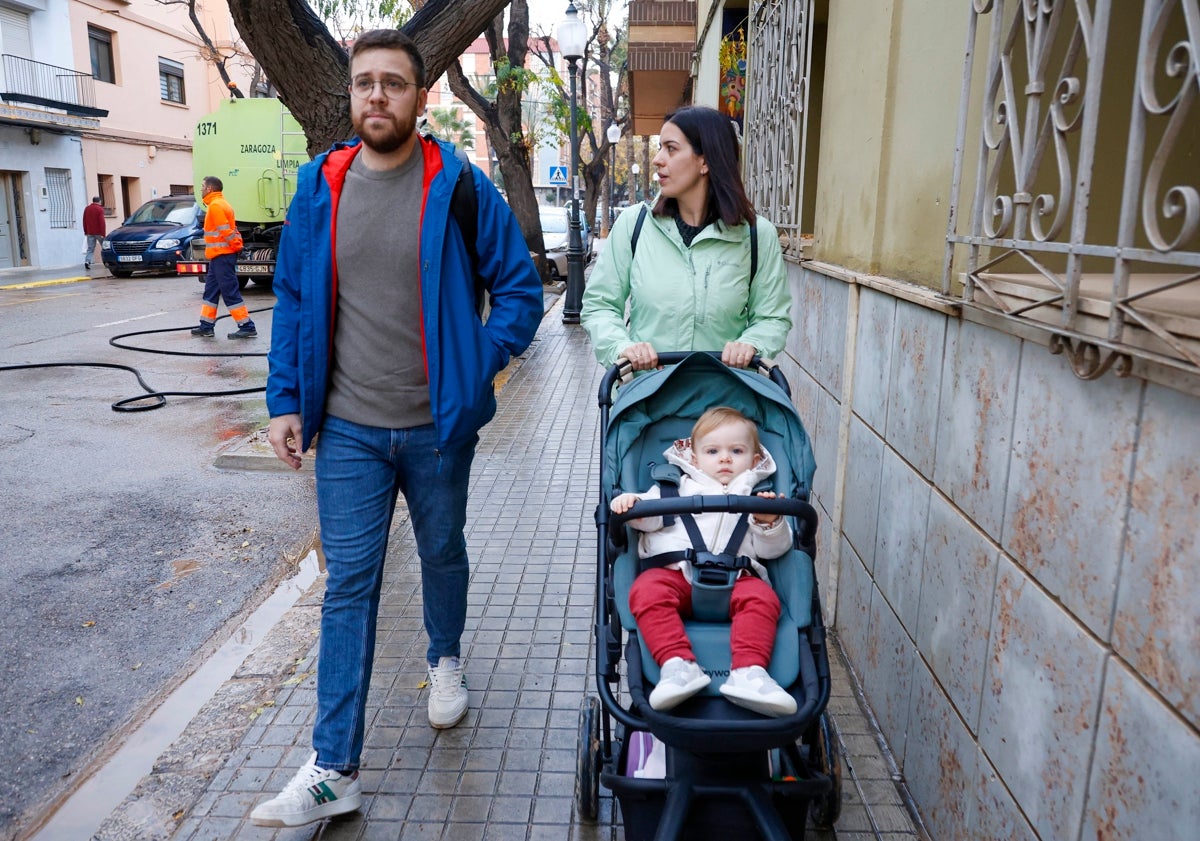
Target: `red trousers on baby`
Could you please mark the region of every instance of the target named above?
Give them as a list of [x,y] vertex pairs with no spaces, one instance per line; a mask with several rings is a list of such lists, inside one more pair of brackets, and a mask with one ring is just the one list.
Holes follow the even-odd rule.
[[[691,586],[680,569],[657,568],[644,571],[637,576],[630,590],[629,603],[640,632],[654,660],[660,665],[675,656],[693,662],[696,658],[684,628],[683,619],[692,615]],[[778,597],[769,584],[754,576],[744,575],[734,582],[730,602],[732,669],[756,665],[766,667],[770,659],[781,608]]]

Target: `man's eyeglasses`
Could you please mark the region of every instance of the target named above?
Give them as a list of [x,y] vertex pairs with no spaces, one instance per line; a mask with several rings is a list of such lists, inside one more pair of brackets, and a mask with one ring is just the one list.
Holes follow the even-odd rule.
[[380,80],[374,80],[368,77],[360,77],[352,80],[350,86],[350,92],[358,99],[366,99],[370,98],[376,86],[380,86],[384,96],[390,99],[398,98],[406,92],[407,88],[415,84],[398,77],[391,77]]

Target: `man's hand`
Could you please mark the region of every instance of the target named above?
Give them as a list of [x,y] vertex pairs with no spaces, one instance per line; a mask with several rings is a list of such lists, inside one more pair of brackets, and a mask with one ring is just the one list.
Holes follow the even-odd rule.
[[268,440],[278,458],[294,469],[299,469],[301,465],[301,454],[298,450],[302,435],[301,415],[297,414],[285,414],[270,419],[268,430]]

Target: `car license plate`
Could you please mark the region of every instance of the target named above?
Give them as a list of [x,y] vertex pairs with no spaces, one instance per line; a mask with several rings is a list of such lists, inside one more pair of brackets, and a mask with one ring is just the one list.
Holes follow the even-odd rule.
[[141,262],[143,259],[141,255],[118,255],[118,262]]
[[238,266],[238,273],[249,274],[270,273],[272,267],[268,265],[242,265]]

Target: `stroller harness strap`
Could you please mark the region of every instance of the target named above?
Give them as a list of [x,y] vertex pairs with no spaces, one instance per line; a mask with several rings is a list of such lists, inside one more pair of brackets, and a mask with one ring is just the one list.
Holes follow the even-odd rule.
[[[730,599],[733,586],[743,569],[754,573],[749,556],[737,554],[749,528],[749,515],[745,513],[740,515],[723,552],[717,553],[710,551],[693,516],[687,512],[678,515],[693,545],[691,549],[663,553],[642,559],[642,569],[666,567],[679,562],[691,563],[694,571],[692,583],[692,616],[700,621],[719,622],[728,621]],[[668,481],[659,481],[661,498],[679,497],[677,485]]]

